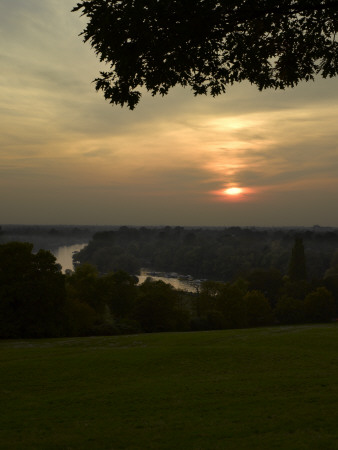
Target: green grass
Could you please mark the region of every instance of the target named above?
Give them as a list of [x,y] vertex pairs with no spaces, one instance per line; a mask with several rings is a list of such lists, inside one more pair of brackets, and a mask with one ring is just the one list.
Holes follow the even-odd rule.
[[131,336],[5,341],[0,341],[0,448],[7,450],[20,449],[24,450],[167,449],[179,450],[238,449],[319,449],[338,449],[338,325],[300,326],[190,333],[169,333]]

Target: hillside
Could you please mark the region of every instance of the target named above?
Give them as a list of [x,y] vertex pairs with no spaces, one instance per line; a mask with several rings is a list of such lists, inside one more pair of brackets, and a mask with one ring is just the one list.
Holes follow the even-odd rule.
[[188,333],[168,333],[127,336],[37,340],[0,341],[1,412],[0,447],[7,450],[41,450],[168,449],[294,449],[336,449],[338,410],[338,360],[337,356],[338,326],[332,324]]

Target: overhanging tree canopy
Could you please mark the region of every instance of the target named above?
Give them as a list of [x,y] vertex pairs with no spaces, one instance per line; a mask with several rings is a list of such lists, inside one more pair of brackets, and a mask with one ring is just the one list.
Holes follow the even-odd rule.
[[246,80],[255,85],[260,89],[293,87],[301,80],[312,80],[318,73],[325,78],[336,76],[338,68],[338,44],[335,39],[338,28],[338,0],[82,0],[72,10],[80,10],[89,20],[82,34],[85,42],[89,41],[100,59],[110,66],[109,72],[102,71],[95,81],[97,90],[102,90],[106,99],[113,103],[127,106],[132,110],[139,101],[142,93],[137,88],[144,87],[153,94],[165,95],[175,85],[190,86],[194,94],[209,94],[215,96],[225,92],[227,85]]

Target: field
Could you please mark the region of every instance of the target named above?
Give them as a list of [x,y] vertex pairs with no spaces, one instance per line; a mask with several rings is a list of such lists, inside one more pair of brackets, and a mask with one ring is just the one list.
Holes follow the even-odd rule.
[[188,333],[170,333],[128,336],[36,340],[0,341],[0,448],[6,450],[66,450],[171,449],[175,450],[242,449],[338,449],[338,324],[331,325],[279,327],[255,329]]

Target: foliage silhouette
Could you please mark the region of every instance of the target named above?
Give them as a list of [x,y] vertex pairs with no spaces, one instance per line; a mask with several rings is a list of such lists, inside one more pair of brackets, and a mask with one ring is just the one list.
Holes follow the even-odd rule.
[[297,237],[296,236],[294,245],[292,251],[288,272],[289,277],[292,282],[295,282],[307,279],[306,258],[305,257],[303,241],[301,238]]
[[330,321],[333,317],[335,312],[335,306],[333,297],[331,293],[324,287],[319,287],[315,291],[308,294],[304,301],[305,307],[305,312],[309,321],[314,322],[326,322]]
[[319,73],[323,78],[337,76],[338,64],[336,34],[338,27],[338,0],[226,0],[81,0],[72,10],[81,12],[90,20],[82,33],[85,42],[89,41],[100,59],[110,66],[110,70],[101,72],[100,77],[95,80],[97,90],[102,90],[106,99],[113,103],[133,109],[140,99],[142,86],[154,94],[165,95],[175,85],[190,86],[195,95],[208,94],[215,96],[225,92],[227,86],[246,80],[257,86],[259,90],[270,88],[281,89],[294,86],[302,80],[312,80]]
[[11,242],[0,246],[0,337],[34,337],[57,336],[63,333],[65,318],[64,311],[66,296],[64,281],[64,277],[61,272],[61,266],[56,263],[56,258],[48,251],[42,249],[33,255],[33,244],[17,242]]
[[[15,338],[127,334],[142,332],[202,330],[263,326],[276,323],[288,324],[307,322],[331,322],[336,316],[338,301],[338,275],[331,272],[329,277],[306,280],[302,279],[292,280],[274,269],[254,270],[243,277],[235,276],[231,282],[203,281],[198,292],[187,292],[176,290],[169,284],[148,278],[140,285],[136,277],[120,270],[101,275],[97,268],[87,263],[77,266],[74,272],[63,275],[51,252],[43,250],[33,253],[33,244],[12,242],[0,246],[0,338]],[[164,231],[154,230],[155,236],[160,235],[161,242],[172,245],[178,238],[172,239],[176,232],[172,229]],[[224,229],[216,234],[216,242],[224,241]],[[195,242],[190,245],[196,245],[201,239],[200,231],[195,230]],[[183,246],[187,246],[185,230],[180,230]],[[159,241],[155,238],[154,247],[146,243],[148,250],[152,252]],[[240,230],[236,230],[236,237],[232,236],[237,245]],[[113,236],[116,241],[121,243],[118,231]],[[133,234],[137,238],[137,234],[122,230],[122,235]],[[245,238],[246,253],[248,250],[248,242]],[[288,241],[290,254],[292,240]],[[151,234],[143,230],[142,235]],[[94,239],[102,245],[101,239]],[[335,241],[330,237],[330,245]],[[126,245],[131,244],[127,238]],[[321,237],[322,245],[325,240]]]

